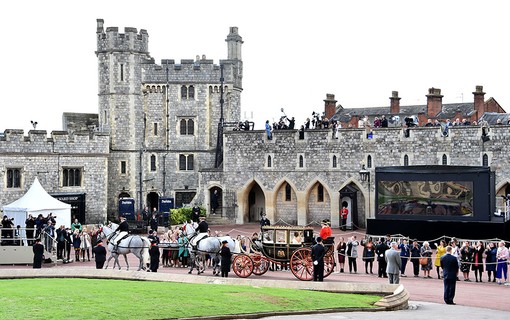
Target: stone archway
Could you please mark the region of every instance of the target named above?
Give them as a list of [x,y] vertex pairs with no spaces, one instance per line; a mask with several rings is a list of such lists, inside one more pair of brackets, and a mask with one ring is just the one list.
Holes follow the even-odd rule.
[[265,203],[265,197],[261,187],[257,182],[254,182],[248,192],[247,203],[247,214],[248,222],[256,222],[260,220],[261,214],[266,212]]
[[298,219],[297,215],[298,209],[298,203],[297,194],[294,188],[287,181],[283,181],[280,185],[276,190],[275,194],[274,209],[275,207],[274,216],[274,223],[282,222],[286,224],[293,225],[298,225]]
[[306,223],[308,224],[314,221],[318,223],[325,219],[331,220],[331,197],[325,186],[321,182],[317,181],[309,190],[307,197],[307,211]]

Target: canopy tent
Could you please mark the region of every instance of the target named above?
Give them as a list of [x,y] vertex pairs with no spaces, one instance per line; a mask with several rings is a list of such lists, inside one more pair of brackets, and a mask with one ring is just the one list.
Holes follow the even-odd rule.
[[7,205],[3,206],[3,213],[10,218],[14,218],[14,226],[20,225],[21,227],[25,227],[25,221],[30,213],[35,219],[41,213],[45,218],[49,213],[53,213],[54,218],[56,215],[56,229],[61,225],[63,225],[70,227],[71,223],[71,205],[60,201],[54,198],[46,192],[36,177],[30,189],[19,199]]

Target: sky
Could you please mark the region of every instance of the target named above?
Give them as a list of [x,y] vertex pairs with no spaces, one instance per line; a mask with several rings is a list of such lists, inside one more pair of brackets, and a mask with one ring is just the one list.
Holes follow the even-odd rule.
[[32,128],[31,121],[37,121],[37,130],[62,130],[62,112],[98,113],[97,87],[96,18],[104,19],[105,27],[118,27],[121,32],[127,27],[147,30],[149,37],[149,52],[158,64],[163,59],[193,59],[204,54],[216,64],[227,57],[226,37],[231,26],[237,26],[244,42],[242,50],[244,69],[241,120],[253,117],[256,129],[262,129],[265,120],[276,121],[283,115],[295,116],[297,128],[314,112],[323,112],[326,93],[332,93],[344,108],[374,107],[389,106],[391,91],[399,91],[401,105],[425,104],[429,87],[441,88],[444,103],[472,102],[475,87],[482,84],[487,98],[494,97],[505,110],[510,113],[510,61],[508,1],[436,1],[380,0],[252,1],[208,0],[176,1],[89,0],[85,1],[27,0],[5,2],[0,13],[0,27],[3,44],[0,51],[0,94],[1,100],[0,133],[7,129],[24,129],[26,134]]

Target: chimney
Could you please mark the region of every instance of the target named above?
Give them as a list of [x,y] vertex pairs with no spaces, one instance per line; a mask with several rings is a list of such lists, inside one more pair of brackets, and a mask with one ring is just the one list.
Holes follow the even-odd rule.
[[429,88],[429,93],[430,94],[426,95],[427,99],[427,114],[428,118],[435,118],[442,110],[442,101],[443,95],[441,95],[441,89],[437,88]]
[[399,114],[400,112],[400,102],[399,102],[401,98],[399,97],[398,96],[398,91],[392,91],[392,95],[390,98],[390,114]]
[[483,92],[483,86],[476,86],[475,92],[473,92],[474,98],[474,111],[475,109],[477,115],[477,119],[481,119],[479,118],[486,112],[484,98],[485,92]]
[[335,100],[335,95],[333,94],[326,94],[326,99],[324,100],[325,106],[325,110],[324,108],[325,114],[325,116],[329,119],[331,119],[334,115],[336,112],[336,104],[337,100]]

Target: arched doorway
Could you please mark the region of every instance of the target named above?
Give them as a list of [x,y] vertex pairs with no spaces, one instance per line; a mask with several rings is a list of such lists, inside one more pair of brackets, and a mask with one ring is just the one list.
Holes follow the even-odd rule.
[[147,199],[146,204],[149,208],[150,212],[152,212],[155,207],[157,212],[158,210],[159,212],[159,194],[156,192],[149,192],[147,195]]
[[210,198],[209,205],[209,210],[210,214],[214,214],[214,215],[218,214],[222,215],[222,208],[223,200],[222,189],[218,187],[213,187],[209,189],[209,200]]
[[505,198],[504,198],[505,196],[508,200],[508,195],[510,195],[510,184],[508,183],[507,183],[501,187],[497,192],[496,197],[496,207],[495,209],[499,216],[500,215],[510,211],[509,204]]
[[347,229],[355,230],[358,227],[365,228],[364,197],[362,193],[355,184],[351,183],[340,190],[340,208],[345,206],[348,210],[348,214],[346,224]]
[[121,192],[118,197],[119,199],[122,198],[131,198],[131,195],[129,193],[125,192]]
[[266,212],[265,207],[265,197],[263,191],[258,183],[254,182],[254,183],[250,189],[248,195],[248,222],[255,222],[260,221],[261,214]]

